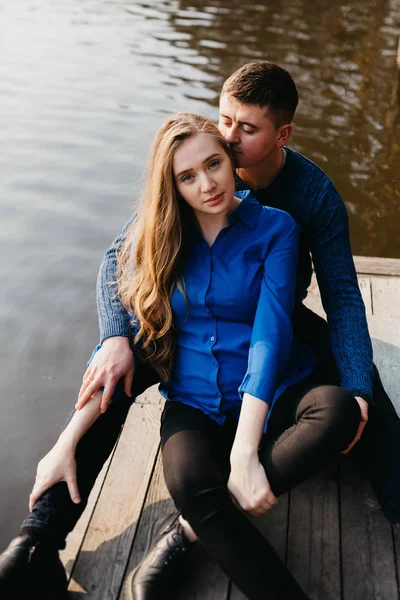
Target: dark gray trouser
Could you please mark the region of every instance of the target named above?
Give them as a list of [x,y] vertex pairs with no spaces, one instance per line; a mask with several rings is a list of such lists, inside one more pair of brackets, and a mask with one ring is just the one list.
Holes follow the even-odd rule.
[[[114,446],[133,400],[124,395],[123,386],[119,383],[108,411],[98,419],[78,444],[76,455],[78,483],[81,496],[81,503],[77,505],[70,500],[68,489],[64,482],[57,484],[45,492],[37,502],[32,512],[22,525],[45,529],[52,537],[60,548],[64,548],[66,535],[72,530],[87,504],[87,500],[98,474]],[[382,385],[376,368],[373,393],[376,405],[361,439],[351,453],[366,471],[385,516],[393,523],[400,523],[400,421],[394,408]],[[338,385],[336,367],[330,350],[327,323],[302,305],[296,312],[293,321],[295,333],[298,337],[312,346],[320,361],[319,384]],[[158,381],[157,374],[146,365],[140,364],[136,370],[132,390],[133,398]]]
[[[400,523],[400,420],[394,407],[383,386],[377,369],[374,364],[373,397],[376,407],[369,409],[369,420],[360,440],[351,452],[351,456],[360,466],[371,483],[376,496],[387,519],[393,523]],[[319,359],[319,374],[317,378],[319,383],[339,385],[339,380],[335,362],[330,348],[327,322],[303,305],[299,305],[293,317],[293,328],[297,337],[311,346]]]

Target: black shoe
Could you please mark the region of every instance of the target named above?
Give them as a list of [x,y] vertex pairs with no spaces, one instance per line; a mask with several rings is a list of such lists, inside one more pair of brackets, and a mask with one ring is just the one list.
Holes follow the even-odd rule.
[[67,580],[65,571],[58,554],[58,550],[42,541],[34,545],[29,535],[23,535],[14,539],[7,548],[0,556],[0,599],[5,600],[67,600]]
[[142,561],[132,572],[128,577],[125,584],[125,600],[151,600],[163,597],[168,597],[165,587],[166,584],[170,584],[176,574],[181,569],[183,560],[192,544],[185,536],[181,525],[179,521],[179,515],[175,515],[171,524],[160,533],[160,538]]

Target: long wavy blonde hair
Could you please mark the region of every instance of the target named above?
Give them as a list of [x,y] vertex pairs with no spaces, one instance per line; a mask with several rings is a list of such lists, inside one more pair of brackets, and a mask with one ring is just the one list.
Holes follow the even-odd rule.
[[187,139],[199,133],[207,133],[215,137],[229,157],[231,156],[227,143],[215,124],[209,119],[190,113],[178,113],[170,118],[160,129],[156,135],[151,148],[144,194],[138,215],[128,230],[121,248],[117,256],[117,279],[119,296],[124,307],[134,315],[139,329],[134,338],[135,346],[139,345],[142,357],[156,369],[162,380],[167,380],[170,375],[177,334],[174,324],[170,300],[174,289],[177,285],[187,301],[182,276],[182,261],[184,257],[188,225],[193,222],[193,211],[177,191],[173,171],[173,159],[176,149]]

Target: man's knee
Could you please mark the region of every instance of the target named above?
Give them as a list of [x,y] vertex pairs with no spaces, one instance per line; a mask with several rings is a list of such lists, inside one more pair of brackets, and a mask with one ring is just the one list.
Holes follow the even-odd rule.
[[336,386],[325,385],[312,389],[304,398],[304,408],[303,417],[308,418],[316,418],[322,421],[326,430],[334,434],[339,435],[345,439],[354,439],[361,420],[361,412],[358,402],[352,394],[344,389]]

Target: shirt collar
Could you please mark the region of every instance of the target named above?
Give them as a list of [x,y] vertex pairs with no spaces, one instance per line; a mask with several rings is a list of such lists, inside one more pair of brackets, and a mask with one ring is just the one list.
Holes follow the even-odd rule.
[[262,207],[251,190],[247,189],[248,190],[240,191],[236,190],[235,196],[241,199],[241,201],[234,211],[228,216],[228,223],[230,227],[240,220],[242,222],[247,226],[252,229],[256,226]]

